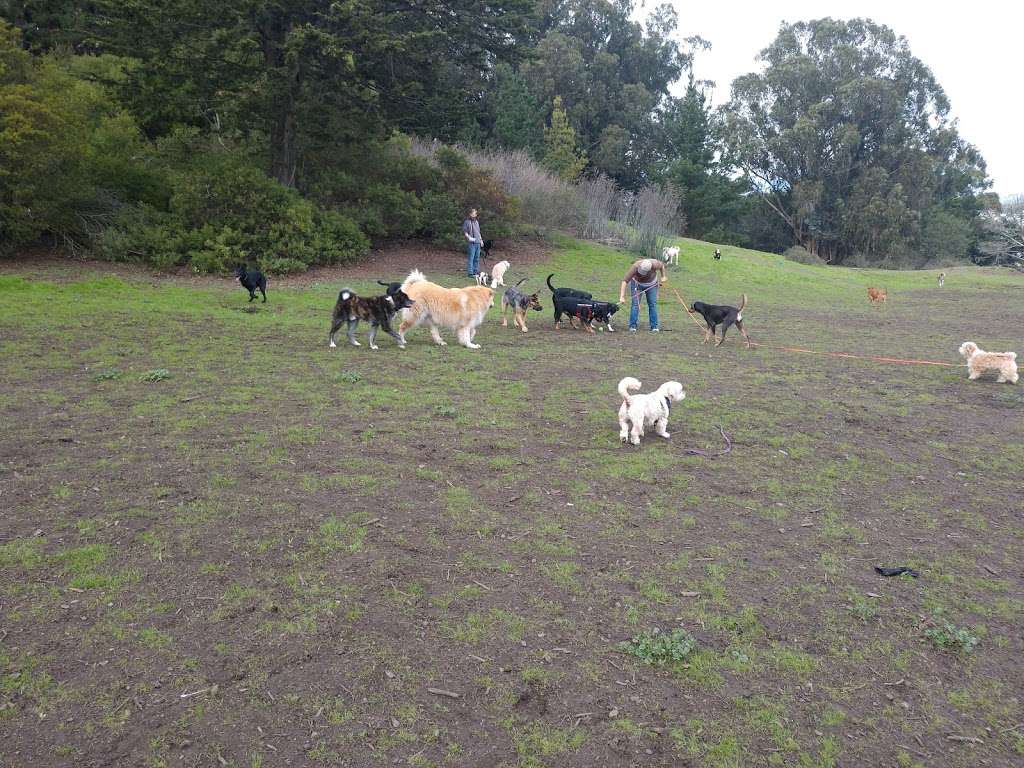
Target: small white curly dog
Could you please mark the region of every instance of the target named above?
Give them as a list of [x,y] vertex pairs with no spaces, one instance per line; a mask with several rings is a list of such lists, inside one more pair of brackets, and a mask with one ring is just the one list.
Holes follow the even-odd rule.
[[647,425],[655,425],[655,433],[667,439],[671,436],[666,430],[672,402],[682,401],[685,397],[685,393],[680,382],[670,381],[663,384],[654,392],[646,394],[629,394],[641,388],[641,382],[631,377],[625,377],[618,383],[618,391],[624,400],[619,410],[620,438],[622,442],[628,441],[634,445],[638,445]]
[[503,260],[493,265],[491,273],[491,281],[490,286],[495,289],[500,286],[505,285],[504,279],[504,275],[511,265],[507,260]]
[[959,353],[966,359],[969,373],[969,380],[974,380],[984,373],[991,372],[997,374],[997,383],[1018,383],[1018,371],[1015,352],[996,353],[983,351],[973,342],[963,342],[959,349]]

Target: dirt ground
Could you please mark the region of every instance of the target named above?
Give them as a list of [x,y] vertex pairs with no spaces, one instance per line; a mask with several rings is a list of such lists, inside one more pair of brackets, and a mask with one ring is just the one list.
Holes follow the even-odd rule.
[[[954,352],[965,333],[1020,350],[1024,297],[1017,279],[954,272],[940,295],[927,277],[899,277],[885,309],[867,307],[859,275],[823,270],[829,285],[756,261],[709,279],[685,260],[677,284],[686,296],[756,294],[746,315],[754,340],[949,362],[952,367],[902,366],[742,348],[737,334],[712,351],[669,293],[662,293],[663,334],[591,334],[551,328],[549,310],[531,315],[528,335],[501,327],[494,309],[478,337],[482,351],[435,347],[421,328],[402,352],[386,337],[378,350],[325,347],[326,324],[337,285],[399,278],[415,265],[440,282],[457,284],[462,255],[408,244],[375,254],[365,263],[271,281],[270,301],[250,312],[243,292],[227,280],[44,257],[0,264],[6,309],[0,317],[0,766],[707,766],[1024,766],[1022,691],[1024,386],[967,381]],[[672,377],[683,381],[688,398],[673,409],[668,442],[648,433],[639,449],[619,446],[615,382],[635,374],[648,390]],[[548,271],[612,297],[626,257],[601,251],[586,257],[536,242],[508,248],[508,259],[539,288]],[[636,634],[682,627],[695,639],[697,651],[661,666],[645,664],[620,646]],[[920,577],[882,578],[874,566],[911,566]]]

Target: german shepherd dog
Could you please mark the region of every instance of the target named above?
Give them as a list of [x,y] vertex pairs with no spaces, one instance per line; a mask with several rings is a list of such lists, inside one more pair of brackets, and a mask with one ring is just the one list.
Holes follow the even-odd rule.
[[257,268],[249,269],[243,265],[238,265],[235,270],[235,275],[241,285],[249,291],[250,295],[250,304],[255,298],[257,289],[262,293],[264,304],[267,300],[266,292],[267,280],[264,274]]
[[[723,343],[727,329],[734,323],[746,342],[748,349],[751,343],[742,323],[742,311],[747,303],[747,298],[744,292],[739,308],[726,305],[711,305],[696,301],[692,306],[691,311],[702,315],[707,325],[703,343],[707,344],[709,340],[715,339],[715,346],[719,346]],[[716,336],[716,329],[718,325],[722,325],[722,334],[720,340]]]
[[355,337],[355,332],[360,320],[367,320],[370,324],[368,339],[370,348],[376,350],[375,338],[379,327],[396,340],[400,348],[405,348],[405,343],[399,334],[392,329],[391,320],[398,310],[412,307],[414,303],[400,287],[395,293],[376,297],[366,298],[358,297],[349,287],[340,291],[333,313],[330,334],[330,348],[336,347],[335,335],[343,323],[347,323],[347,334],[350,345],[361,346]]
[[513,310],[514,326],[520,328],[525,334],[528,330],[526,320],[527,309],[532,309],[536,311],[542,310],[538,293],[526,294],[519,290],[519,286],[528,278],[524,278],[514,285],[505,289],[501,302],[502,326],[507,327],[506,311],[511,306]]

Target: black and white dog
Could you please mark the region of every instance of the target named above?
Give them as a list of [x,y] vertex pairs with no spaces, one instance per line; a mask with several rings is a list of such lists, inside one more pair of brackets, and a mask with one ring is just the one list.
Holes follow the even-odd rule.
[[[748,349],[751,343],[743,325],[742,311],[747,303],[747,298],[744,292],[739,308],[726,305],[710,305],[698,301],[693,304],[691,310],[703,317],[707,325],[704,339],[702,343],[706,344],[711,340],[715,340],[715,346],[719,346],[723,343],[727,329],[734,323],[745,340]],[[716,336],[716,327],[722,325],[722,334],[720,340]]]
[[235,270],[235,275],[241,285],[249,291],[250,295],[249,301],[252,302],[255,298],[257,289],[261,292],[263,297],[263,303],[267,302],[266,291],[267,281],[265,275],[257,268],[249,269],[243,265],[238,265]]
[[361,346],[355,337],[355,332],[360,320],[367,320],[370,324],[368,339],[370,348],[376,350],[375,338],[379,327],[396,340],[400,348],[405,348],[405,343],[399,334],[392,329],[391,321],[397,311],[414,306],[414,302],[400,287],[395,293],[382,296],[367,298],[358,297],[351,289],[345,288],[340,291],[333,313],[330,334],[330,347],[336,347],[335,334],[343,323],[347,323],[347,334],[350,345]]
[[619,308],[618,303],[597,301],[590,299],[581,299],[570,296],[568,297],[554,298],[555,308],[555,329],[560,328],[562,314],[566,315],[572,324],[579,320],[580,328],[591,333],[595,332],[593,326],[595,322],[605,324],[610,332],[614,331],[611,322],[611,316],[617,312]]

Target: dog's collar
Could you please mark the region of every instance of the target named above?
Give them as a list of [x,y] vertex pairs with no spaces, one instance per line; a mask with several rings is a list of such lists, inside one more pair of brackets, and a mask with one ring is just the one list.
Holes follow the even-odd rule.
[[664,400],[668,410],[671,411],[672,406],[671,403],[670,399],[668,397],[664,397]]

